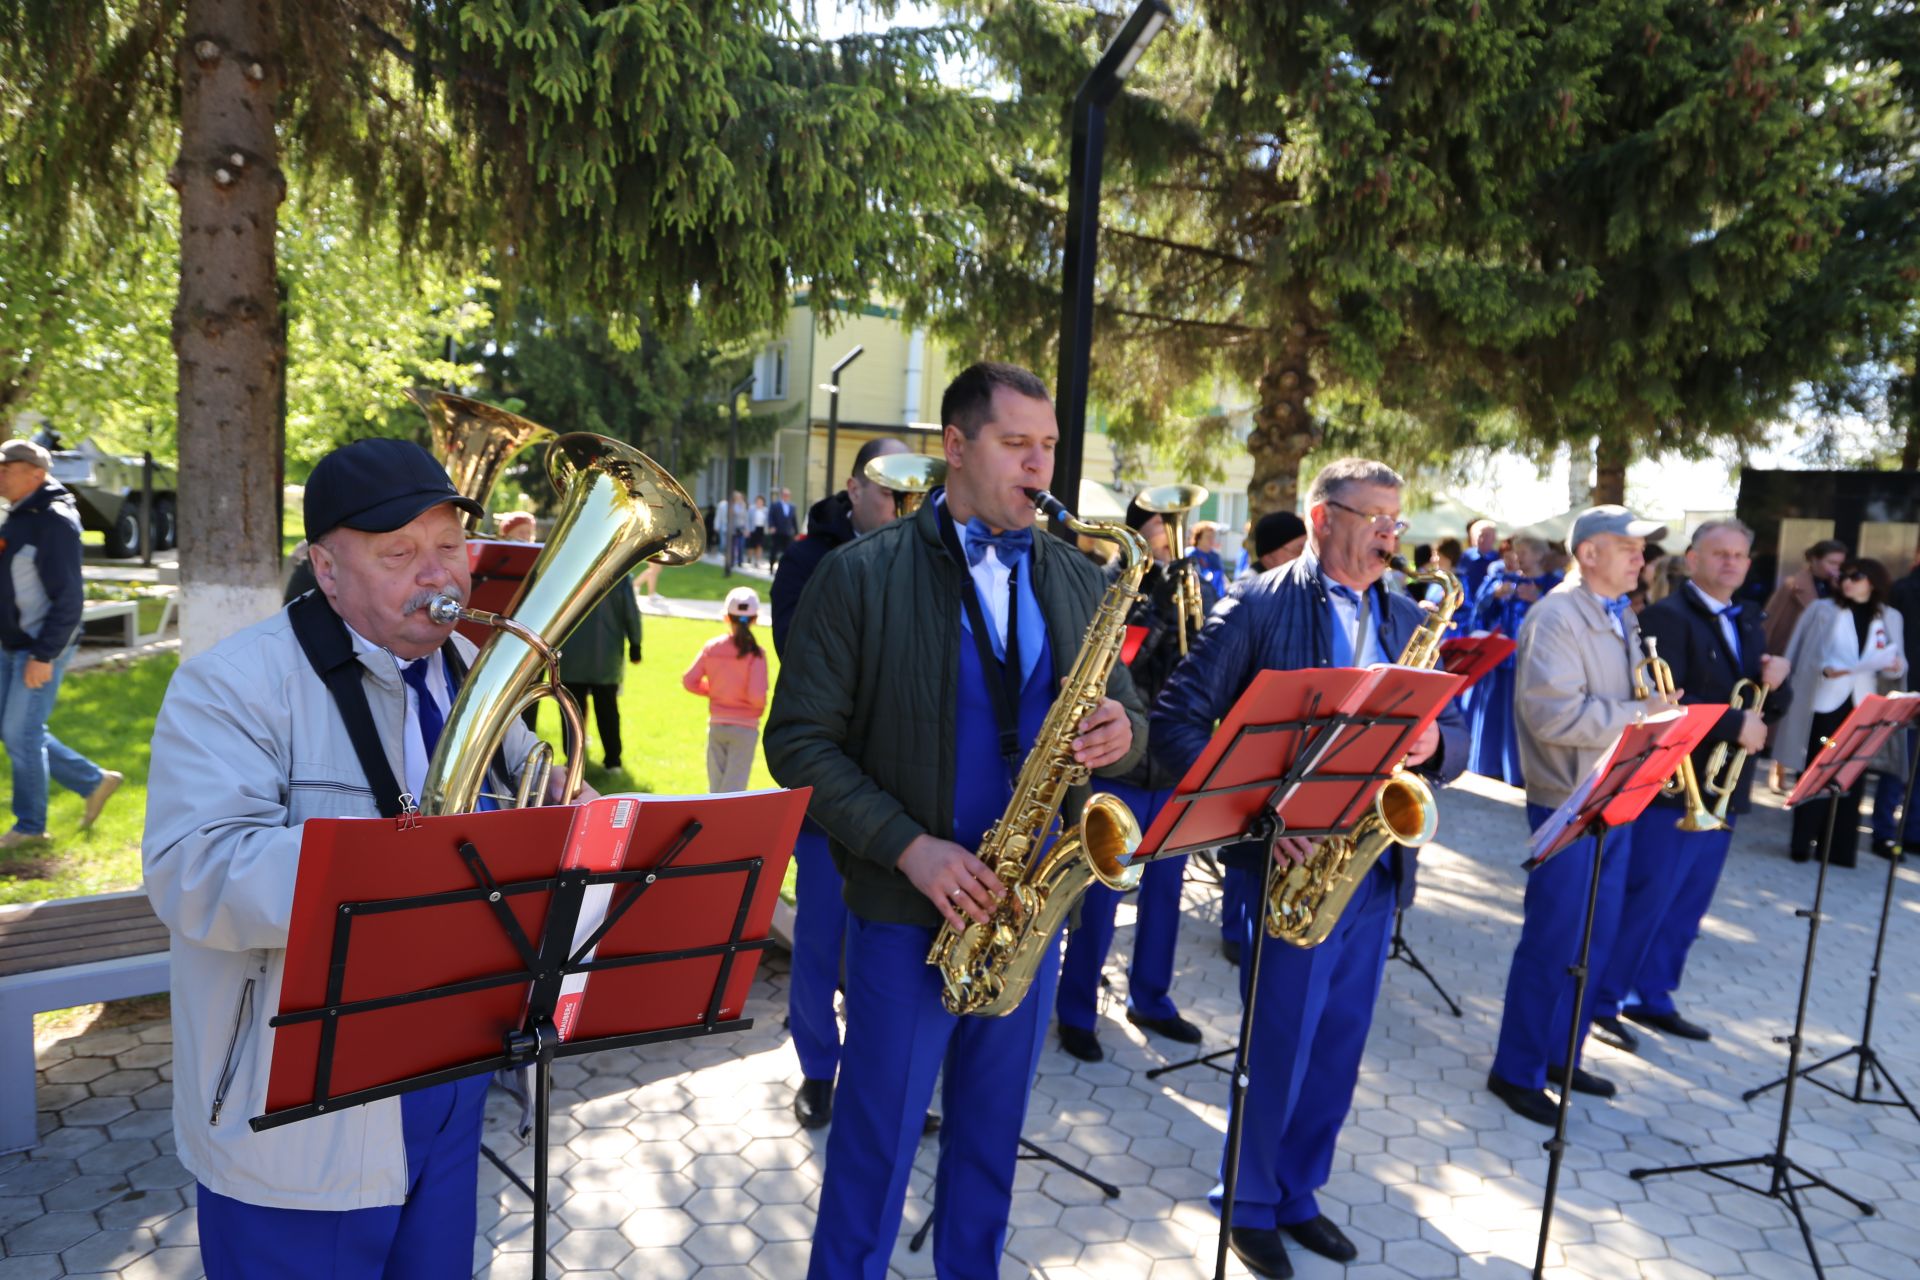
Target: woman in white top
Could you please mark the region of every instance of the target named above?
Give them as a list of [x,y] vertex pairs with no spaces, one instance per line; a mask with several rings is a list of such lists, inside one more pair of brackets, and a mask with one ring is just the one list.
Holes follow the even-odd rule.
[[[1860,700],[1885,688],[1897,687],[1907,670],[1901,614],[1885,605],[1891,585],[1887,570],[1875,559],[1854,559],[1843,565],[1837,597],[1816,601],[1799,619],[1788,647],[1788,659],[1806,664],[1796,669],[1817,673],[1799,690],[1775,734],[1776,755],[1782,765],[1798,772],[1818,752],[1820,739],[1833,734]],[[1856,861],[1859,805],[1865,777],[1839,800],[1830,865],[1852,868]],[[1796,862],[1818,857],[1827,826],[1827,805],[1814,801],[1794,810],[1791,855]],[[1904,771],[1904,751],[1896,737],[1870,768],[1875,772]]]

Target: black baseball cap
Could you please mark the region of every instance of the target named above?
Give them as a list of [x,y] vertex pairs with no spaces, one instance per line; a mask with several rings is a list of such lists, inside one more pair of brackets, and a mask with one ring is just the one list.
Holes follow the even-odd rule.
[[1253,537],[1256,557],[1264,556],[1283,547],[1307,533],[1306,525],[1296,513],[1285,510],[1280,510],[1263,515],[1254,526]]
[[370,532],[385,532],[401,528],[432,507],[448,502],[477,517],[486,514],[480,503],[457,492],[443,467],[424,448],[410,441],[390,438],[368,438],[346,444],[324,457],[312,471],[305,490],[304,513],[306,536],[311,543],[339,526]]

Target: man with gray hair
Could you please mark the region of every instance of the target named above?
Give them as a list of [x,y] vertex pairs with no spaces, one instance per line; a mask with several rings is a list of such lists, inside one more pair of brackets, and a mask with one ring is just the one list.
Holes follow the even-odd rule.
[[[1615,504],[1589,508],[1576,519],[1569,540],[1578,570],[1531,609],[1517,635],[1515,721],[1525,782],[1528,824],[1537,829],[1567,799],[1631,723],[1671,705],[1665,699],[1639,700],[1634,695],[1633,670],[1643,653],[1639,628],[1627,599],[1641,572],[1647,538],[1664,536],[1666,529]],[[1567,1044],[1576,1026],[1573,1091],[1612,1097],[1614,1084],[1579,1067],[1578,1046],[1585,1042],[1595,993],[1590,985],[1578,1009],[1571,969],[1578,954],[1593,872],[1593,844],[1590,836],[1571,845],[1527,875],[1521,933],[1511,963],[1497,1048],[1487,1088],[1519,1116],[1553,1126],[1557,1110],[1545,1087],[1565,1078]],[[1589,962],[1591,972],[1605,971],[1619,924],[1635,830],[1628,824],[1610,831],[1596,891]]]
[[[1265,947],[1248,1053],[1250,1077],[1230,1245],[1251,1271],[1267,1278],[1293,1274],[1281,1235],[1338,1262],[1353,1261],[1358,1249],[1319,1208],[1315,1194],[1330,1176],[1335,1145],[1351,1101],[1384,967],[1394,910],[1412,888],[1414,850],[1394,848],[1368,872],[1326,940],[1315,948]],[[1183,775],[1200,754],[1217,723],[1261,670],[1364,666],[1395,661],[1426,614],[1408,595],[1386,592],[1381,581],[1401,532],[1401,478],[1383,463],[1355,458],[1332,463],[1315,478],[1308,494],[1307,548],[1298,558],[1235,589],[1211,612],[1186,661],[1174,671],[1150,717],[1150,748],[1176,776]],[[1247,843],[1223,850],[1228,893],[1260,908],[1245,913],[1239,938],[1245,990],[1255,931],[1264,927],[1265,847]],[[1458,709],[1452,706],[1413,745],[1405,766],[1448,781],[1465,769],[1468,736]],[[1295,862],[1311,854],[1311,841],[1288,837],[1277,843],[1274,857]]]
[[1728,851],[1735,816],[1746,811],[1755,762],[1766,745],[1769,726],[1783,715],[1789,698],[1787,659],[1765,653],[1765,614],[1732,601],[1751,569],[1752,530],[1734,518],[1706,522],[1695,530],[1685,556],[1691,577],[1681,588],[1641,612],[1638,623],[1670,668],[1684,703],[1731,704],[1735,683],[1745,679],[1768,689],[1763,709],[1753,709],[1753,696],[1725,712],[1694,753],[1693,765],[1702,788],[1712,789],[1717,779],[1707,766],[1717,746],[1728,761],[1737,750],[1749,753],[1732,786],[1725,829],[1690,833],[1676,827],[1685,807],[1681,796],[1658,796],[1634,835],[1618,932],[1608,964],[1596,967],[1595,1026],[1622,1047],[1637,1047],[1637,1037],[1618,1021],[1623,1017],[1686,1040],[1707,1040],[1711,1033],[1679,1014],[1673,1001],[1688,953],[1709,907]]

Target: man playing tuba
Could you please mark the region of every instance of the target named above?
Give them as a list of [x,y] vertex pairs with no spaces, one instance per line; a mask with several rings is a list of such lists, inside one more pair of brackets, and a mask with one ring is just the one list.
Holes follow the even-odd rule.
[[[1327,1181],[1340,1128],[1349,1108],[1382,974],[1395,906],[1413,879],[1413,851],[1397,848],[1376,861],[1324,942],[1310,949],[1273,944],[1265,947],[1248,1059],[1250,1077],[1230,1245],[1257,1276],[1292,1276],[1282,1231],[1304,1247],[1342,1263],[1356,1258],[1357,1248],[1319,1209],[1315,1193]],[[1419,627],[1424,612],[1410,597],[1387,592],[1380,582],[1401,531],[1401,478],[1383,463],[1346,458],[1323,469],[1309,488],[1308,545],[1301,557],[1229,594],[1209,617],[1187,661],[1174,672],[1151,716],[1154,752],[1178,776],[1198,758],[1214,728],[1261,669],[1364,666],[1395,660]],[[1414,742],[1406,766],[1444,779],[1459,775],[1467,759],[1467,732],[1457,709],[1452,706]],[[1244,976],[1253,956],[1252,930],[1264,927],[1264,870],[1257,845],[1226,850],[1227,891],[1257,908],[1244,914],[1240,952]],[[1311,841],[1285,836],[1274,854],[1296,860],[1311,853]]]
[[[941,407],[949,482],[916,512],[826,556],[809,582],[790,630],[764,742],[770,770],[783,786],[815,788],[809,814],[828,832],[849,908],[845,962],[848,1022],[809,1275],[816,1280],[879,1280],[887,1274],[917,1141],[936,1077],[944,1068],[943,1111],[932,1249],[941,1276],[991,1277],[999,1274],[1020,1132],[1059,971],[1058,938],[1051,940],[1023,1000],[1004,1017],[954,1016],[943,1005],[943,974],[926,960],[939,927],[986,921],[1007,888],[973,851],[1013,799],[1013,784],[1103,599],[1096,569],[1064,541],[1032,535],[1036,511],[1027,491],[1049,483],[1058,429],[1046,387],[1029,372],[1004,364],[975,364],[948,386]],[[1105,774],[1122,774],[1138,760],[1144,741],[1143,719],[1124,668],[1117,668],[1069,747],[1076,762]]]

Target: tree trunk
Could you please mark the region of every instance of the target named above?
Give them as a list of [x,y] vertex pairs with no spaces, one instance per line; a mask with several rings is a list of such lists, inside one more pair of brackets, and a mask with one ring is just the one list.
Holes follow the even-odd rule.
[[286,181],[277,163],[275,105],[282,81],[276,0],[188,0],[178,66],[181,84],[181,151],[170,176],[181,201],[181,283],[171,331],[179,366],[178,388],[182,651],[188,656],[272,612],[279,604],[280,493],[284,440],[280,418],[285,353],[276,280],[275,233]]
[[1256,521],[1269,512],[1298,510],[1300,495],[1300,468],[1305,458],[1324,438],[1323,428],[1311,417],[1310,402],[1316,386],[1309,363],[1313,344],[1308,326],[1295,322],[1269,359],[1258,382],[1258,397],[1247,447],[1255,465],[1248,492],[1250,518]]
[[1920,413],[1910,408],[1906,421],[1901,456],[1901,469],[1908,472],[1920,471]]
[[1624,505],[1627,468],[1632,456],[1631,442],[1623,430],[1603,429],[1596,440],[1595,473],[1592,500],[1595,505],[1610,504]]

